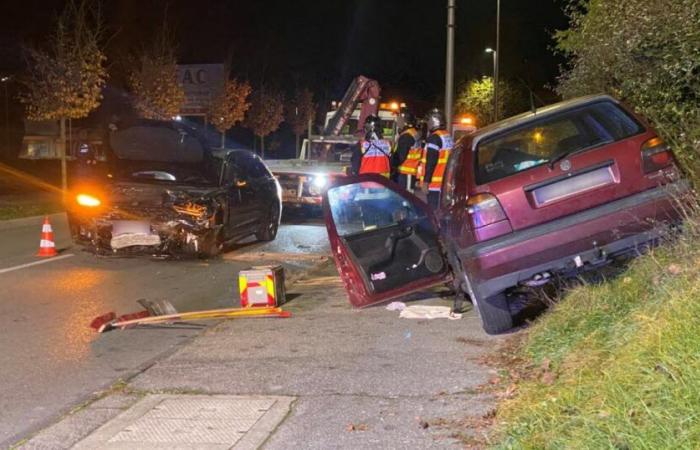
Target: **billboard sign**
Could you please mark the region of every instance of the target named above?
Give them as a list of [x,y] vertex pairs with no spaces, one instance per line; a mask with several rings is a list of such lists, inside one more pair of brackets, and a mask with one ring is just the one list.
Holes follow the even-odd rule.
[[187,65],[178,65],[178,81],[184,90],[185,96],[185,101],[181,109],[180,115],[202,115],[207,114],[211,100],[223,90],[225,75],[224,64],[189,64]]

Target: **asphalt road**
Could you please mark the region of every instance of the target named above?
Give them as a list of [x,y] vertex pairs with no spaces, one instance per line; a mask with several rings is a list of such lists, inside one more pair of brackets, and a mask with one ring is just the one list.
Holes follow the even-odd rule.
[[[238,246],[219,259],[207,262],[198,260],[167,261],[144,258],[107,258],[94,256],[71,246],[64,217],[54,216],[53,225],[62,259],[42,260],[34,256],[38,247],[41,220],[34,219],[10,226],[0,223],[0,381],[0,448],[5,448],[44,426],[119,379],[126,379],[173,351],[198,333],[200,329],[135,329],[98,335],[87,326],[93,318],[109,311],[119,314],[138,310],[137,299],[168,299],[181,311],[238,305],[237,274],[239,270],[260,262],[263,257],[282,261],[290,271],[299,270],[314,264],[318,256],[329,253],[325,228],[317,224],[282,225],[277,241],[270,243]],[[48,261],[37,265],[30,265],[38,261]]]

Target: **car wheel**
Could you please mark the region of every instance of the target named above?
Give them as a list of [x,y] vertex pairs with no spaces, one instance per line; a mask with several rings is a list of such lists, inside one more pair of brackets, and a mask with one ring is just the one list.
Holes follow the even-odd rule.
[[477,307],[482,323],[483,329],[489,334],[493,335],[503,333],[513,328],[513,317],[510,311],[508,299],[506,293],[502,292],[493,296],[477,301]]
[[221,233],[215,230],[211,230],[201,241],[198,256],[203,259],[207,259],[216,257],[220,254],[223,248],[223,243],[221,239]]
[[255,234],[255,237],[260,241],[271,241],[275,239],[278,231],[280,217],[279,210],[279,206],[275,201],[270,208],[267,217],[263,219],[258,230]]

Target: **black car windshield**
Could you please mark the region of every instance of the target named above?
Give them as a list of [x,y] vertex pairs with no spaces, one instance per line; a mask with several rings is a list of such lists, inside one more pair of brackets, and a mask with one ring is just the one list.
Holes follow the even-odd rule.
[[479,143],[476,154],[476,184],[488,183],[540,165],[555,161],[571,154],[627,138],[643,131],[643,127],[618,106],[611,102],[597,102],[541,119],[498,134]]
[[139,125],[110,133],[110,147],[112,154],[110,160],[111,174],[118,179],[134,181],[202,185],[213,185],[218,179],[217,167],[220,167],[198,139],[185,130],[165,125]]

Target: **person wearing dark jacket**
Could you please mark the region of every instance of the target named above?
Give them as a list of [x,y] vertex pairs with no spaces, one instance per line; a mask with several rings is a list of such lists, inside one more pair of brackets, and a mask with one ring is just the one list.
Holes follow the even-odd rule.
[[428,190],[427,197],[429,205],[434,208],[438,208],[443,177],[448,159],[453,147],[453,142],[452,138],[445,128],[446,125],[444,116],[437,108],[430,111],[426,117],[427,128],[430,133],[426,141],[426,147],[423,159],[425,165],[423,187],[425,190],[426,184]]
[[402,110],[399,116],[399,120],[400,132],[393,157],[392,165],[395,169],[395,181],[403,188],[411,192],[413,191],[422,152],[421,145],[420,132],[417,130],[415,116],[407,110]]
[[355,175],[368,174],[372,173],[381,175],[389,178],[391,171],[391,145],[388,140],[382,138],[381,119],[377,116],[371,115],[366,118],[364,127],[365,131],[365,136],[354,149],[351,160],[351,174]]

